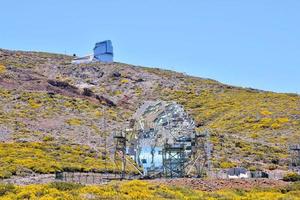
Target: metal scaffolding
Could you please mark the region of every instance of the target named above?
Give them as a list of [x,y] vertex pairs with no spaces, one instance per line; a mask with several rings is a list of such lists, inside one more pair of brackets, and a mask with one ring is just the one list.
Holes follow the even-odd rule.
[[184,145],[179,145],[173,144],[175,145],[165,144],[162,152],[163,154],[163,171],[164,175],[166,178],[183,177],[185,176],[185,164],[186,160],[185,151]]
[[290,164],[290,168],[293,170],[295,170],[300,171],[300,144],[294,144],[296,145],[291,145],[289,149],[290,149],[291,160]]
[[211,170],[211,164],[210,162],[211,158],[212,146],[210,143],[210,131],[207,130],[201,133],[195,134],[192,137],[192,154],[190,163],[190,167],[186,175],[190,175],[192,172],[192,170],[197,177],[203,177],[207,175]]
[[126,134],[125,134],[122,132],[118,133],[120,134],[116,134],[114,135],[115,143],[115,153],[114,155],[115,163],[119,162],[117,161],[120,160],[121,162],[121,174],[120,178],[123,179],[125,178],[126,172]]

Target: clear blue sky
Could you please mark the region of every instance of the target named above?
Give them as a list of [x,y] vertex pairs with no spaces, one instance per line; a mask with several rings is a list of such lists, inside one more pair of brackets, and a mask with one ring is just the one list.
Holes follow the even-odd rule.
[[95,42],[107,39],[111,39],[113,43],[116,61],[145,66],[165,68],[187,73],[196,76],[211,78],[228,84],[282,92],[295,92],[300,93],[300,0],[294,0],[179,0],[80,0],[0,0],[1,9],[0,14],[0,48],[43,51],[84,55],[91,52]]

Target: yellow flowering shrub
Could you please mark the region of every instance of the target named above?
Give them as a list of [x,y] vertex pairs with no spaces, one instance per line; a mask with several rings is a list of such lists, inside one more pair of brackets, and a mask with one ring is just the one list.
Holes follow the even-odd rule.
[[98,119],[98,117],[102,117],[103,115],[103,113],[101,111],[97,110],[94,112],[94,114]]
[[120,83],[123,84],[125,84],[129,82],[129,80],[127,79],[121,79]]
[[279,118],[277,119],[278,123],[288,123],[289,121],[290,120],[286,117],[284,118]]
[[[216,83],[210,82],[207,80],[193,80],[187,78],[184,86],[179,86],[174,89],[164,88],[158,86],[157,89],[163,99],[169,101],[174,101],[183,105],[186,111],[194,118],[198,131],[202,131],[206,129],[211,130],[211,141],[214,147],[214,156],[218,159],[213,166],[219,166],[222,159],[226,157],[231,161],[242,160],[246,160],[250,162],[257,161],[264,163],[271,163],[272,157],[286,158],[288,154],[286,147],[287,143],[299,138],[300,128],[299,120],[291,116],[296,116],[300,115],[299,108],[300,97],[296,95],[257,91],[225,86],[221,90],[220,85],[215,86]],[[237,141],[247,142],[247,146],[241,148],[233,144]],[[280,145],[282,147],[278,152],[272,144]],[[288,137],[285,135],[288,131]]]
[[[145,181],[133,180],[135,181],[114,182],[104,185],[83,186],[78,184],[61,183],[57,183],[22,186],[10,186],[8,187],[0,183],[0,200],[32,199],[53,200],[63,199],[64,200],[81,200],[102,199],[111,200],[120,199],[129,200],[133,199],[140,200],[162,200],[166,199],[187,200],[191,199],[212,200],[226,199],[243,200],[280,200],[287,199],[300,200],[300,188],[298,184],[296,184],[278,189],[278,188],[244,190],[242,189],[222,190],[209,192],[194,190],[184,186],[178,187],[154,184]],[[5,190],[1,190],[1,188],[8,188]]]
[[[7,178],[18,173],[22,173],[26,169],[38,173],[53,173],[62,170],[68,171],[101,172],[106,169],[112,172],[120,170],[121,163],[119,162],[115,164],[111,162],[107,162],[105,167],[105,161],[98,155],[85,146],[75,145],[58,145],[50,141],[50,142],[7,143],[0,143],[0,156],[1,160],[0,165],[0,178]],[[136,172],[133,167],[128,165],[125,171],[132,172]]]
[[0,64],[0,74],[2,74],[6,72],[6,67],[4,65]]
[[41,107],[42,105],[43,104],[39,103],[36,101],[32,99],[29,99],[28,102],[31,107],[31,108],[36,109]]
[[267,110],[263,110],[259,113],[261,113],[261,115],[266,116],[272,115],[272,112],[271,112]]
[[78,126],[82,124],[83,123],[81,119],[73,118],[69,119],[65,122],[72,126]]
[[231,168],[236,166],[236,164],[231,162],[221,162],[220,164],[220,168],[227,169],[227,168]]

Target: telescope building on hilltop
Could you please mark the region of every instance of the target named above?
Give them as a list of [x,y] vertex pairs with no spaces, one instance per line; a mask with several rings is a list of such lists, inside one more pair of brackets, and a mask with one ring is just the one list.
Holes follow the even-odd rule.
[[75,64],[88,63],[92,62],[97,61],[105,63],[112,63],[113,61],[113,48],[112,43],[110,40],[106,40],[101,42],[96,43],[94,49],[94,53],[90,55],[82,57],[77,57],[72,60],[72,63]]

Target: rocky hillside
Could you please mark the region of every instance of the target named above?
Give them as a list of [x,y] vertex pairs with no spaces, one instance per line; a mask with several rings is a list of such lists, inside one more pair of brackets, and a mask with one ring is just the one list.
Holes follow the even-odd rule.
[[223,84],[213,80],[188,76],[183,74],[156,68],[148,68],[118,63],[107,64],[95,63],[75,65],[71,63],[72,57],[63,55],[35,52],[11,51],[0,49],[0,177],[9,177],[14,174],[31,173],[47,173],[62,169],[81,171],[99,171],[104,170],[104,160],[109,159],[109,165],[105,167],[113,171],[118,169],[118,163],[114,164],[109,155],[103,153],[105,137],[108,144],[112,144],[112,132],[127,127],[131,118],[144,102],[158,100],[179,102],[194,119],[198,130],[209,129],[212,135],[211,140],[214,146],[213,151],[213,164],[215,168],[225,168],[237,165],[252,168],[267,168],[271,169],[287,167],[288,156],[287,145],[300,140],[300,96],[295,94],[282,94],[251,89],[235,87]]

